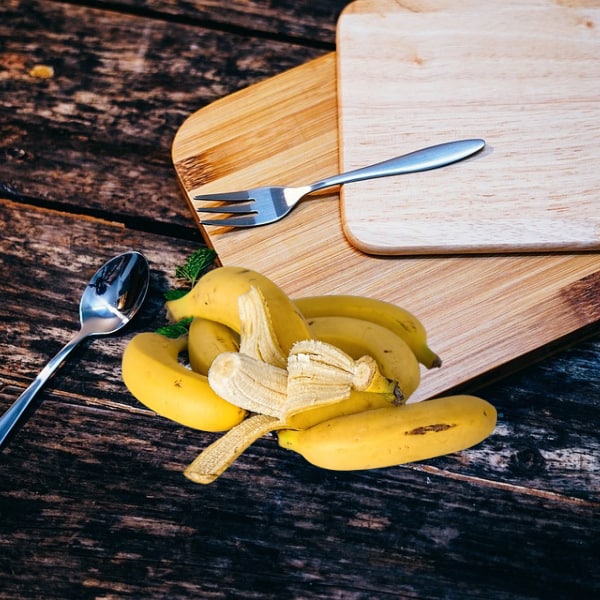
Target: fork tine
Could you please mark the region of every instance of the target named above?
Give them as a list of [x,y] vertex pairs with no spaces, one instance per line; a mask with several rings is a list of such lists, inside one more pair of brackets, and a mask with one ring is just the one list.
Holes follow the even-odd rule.
[[227,203],[222,205],[197,207],[195,211],[199,212],[215,213],[234,214],[244,214],[257,212],[253,201],[250,202],[242,203]]
[[217,193],[215,194],[197,195],[193,197],[193,200],[202,201],[210,201],[233,202],[241,202],[251,200],[250,194],[246,191],[239,191],[241,192]]

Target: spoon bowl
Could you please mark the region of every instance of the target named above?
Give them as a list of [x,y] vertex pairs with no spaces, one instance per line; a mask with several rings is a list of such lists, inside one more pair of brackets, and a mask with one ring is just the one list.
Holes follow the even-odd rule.
[[37,393],[50,378],[73,350],[87,337],[112,334],[124,327],[134,316],[143,304],[149,284],[150,276],[148,261],[140,252],[130,251],[114,257],[107,262],[96,272],[87,285],[82,295],[79,308],[80,322],[80,330],[47,364],[29,386],[0,418],[0,447],[3,445]]

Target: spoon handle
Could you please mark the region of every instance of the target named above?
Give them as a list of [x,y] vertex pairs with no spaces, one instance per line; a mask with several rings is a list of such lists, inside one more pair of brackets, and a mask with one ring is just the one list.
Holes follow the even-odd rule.
[[2,446],[9,435],[38,392],[51,377],[68,356],[81,342],[88,334],[82,329],[49,361],[32,382],[6,411],[0,418],[0,447]]

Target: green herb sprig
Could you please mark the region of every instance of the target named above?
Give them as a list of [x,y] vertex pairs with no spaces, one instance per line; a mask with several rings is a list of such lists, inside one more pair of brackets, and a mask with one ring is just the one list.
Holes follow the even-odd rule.
[[183,265],[176,267],[175,276],[181,283],[182,287],[170,290],[165,293],[166,300],[175,300],[187,294],[201,276],[208,270],[213,267],[218,254],[211,248],[204,247],[197,250],[188,257]]
[[188,317],[190,318],[185,318],[175,323],[169,324],[160,328],[156,329],[156,333],[160,334],[168,338],[175,339],[188,334],[190,325],[193,319],[192,317]]

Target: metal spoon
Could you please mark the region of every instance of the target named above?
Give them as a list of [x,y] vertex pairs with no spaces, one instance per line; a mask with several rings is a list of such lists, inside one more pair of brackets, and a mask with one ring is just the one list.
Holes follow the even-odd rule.
[[149,284],[149,267],[146,259],[140,252],[130,251],[117,256],[105,263],[90,280],[81,298],[79,310],[81,327],[78,333],[52,358],[28,387],[0,418],[0,446],[2,446],[36,394],[55,372],[67,357],[86,337],[112,334],[121,329],[131,320],[143,303]]

